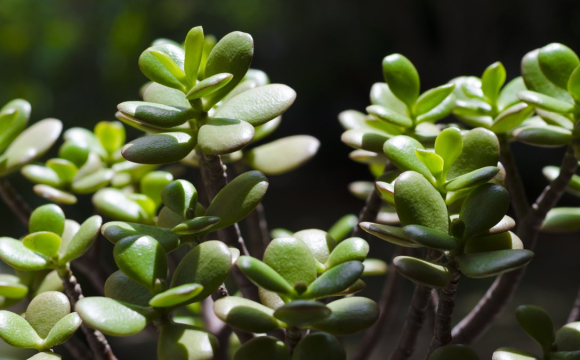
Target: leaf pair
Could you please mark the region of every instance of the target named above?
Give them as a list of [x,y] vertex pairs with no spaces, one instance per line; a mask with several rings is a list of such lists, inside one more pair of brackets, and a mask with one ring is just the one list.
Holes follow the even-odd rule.
[[30,303],[27,309],[24,317],[8,311],[0,310],[0,337],[7,343],[13,346],[21,348],[32,348],[42,351],[48,350],[53,347],[62,344],[72,336],[81,325],[81,320],[76,312],[70,313],[70,303],[66,295],[59,292],[49,291],[36,296]]
[[66,220],[63,212],[58,206],[50,204],[35,209],[31,216],[29,226],[31,233],[24,237],[22,241],[5,237],[0,239],[0,258],[6,263],[12,267],[19,270],[33,271],[47,269],[52,269],[64,266],[71,261],[80,257],[91,247],[98,234],[102,221],[101,216],[94,216],[88,219],[81,225],[71,220]]

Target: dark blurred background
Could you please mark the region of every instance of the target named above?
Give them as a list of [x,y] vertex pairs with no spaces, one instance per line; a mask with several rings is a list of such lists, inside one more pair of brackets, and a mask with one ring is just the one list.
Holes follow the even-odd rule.
[[[28,99],[33,105],[32,122],[48,117],[60,118],[67,128],[73,126],[93,127],[99,120],[112,120],[118,102],[138,99],[138,89],[146,80],[137,67],[138,56],[155,38],[164,37],[182,41],[190,27],[202,25],[206,33],[220,37],[237,29],[252,34],[255,41],[255,55],[252,67],[266,71],[273,82],[285,83],[297,91],[298,97],[273,138],[297,134],[310,134],[321,140],[320,153],[308,165],[289,174],[270,178],[271,185],[264,202],[270,227],[286,227],[294,231],[312,227],[326,229],[343,214],[359,212],[363,203],[348,193],[347,185],[354,180],[372,180],[366,168],[348,160],[349,149],[340,142],[341,128],[337,121],[338,112],[348,109],[365,110],[371,85],[382,80],[381,61],[384,56],[396,52],[402,53],[414,62],[420,73],[423,90],[442,84],[459,75],[480,75],[488,64],[500,60],[506,66],[509,80],[518,75],[520,58],[528,51],[552,42],[561,42],[580,51],[580,2],[571,0],[514,0],[510,1],[420,0],[381,1],[377,0],[213,0],[169,0],[161,1],[133,0],[0,0],[0,105],[18,96]],[[539,352],[516,324],[513,311],[517,304],[530,303],[548,307],[558,327],[564,323],[580,282],[577,235],[569,236],[544,236],[516,298],[490,332],[474,347],[483,359],[489,359],[493,350],[500,346],[516,346]],[[516,143],[513,148],[530,197],[537,196],[546,183],[541,174],[542,166],[559,162],[563,149],[541,150]],[[465,280],[460,286],[456,319],[462,317],[485,291],[492,280]],[[122,359],[151,359],[154,343],[147,344],[136,338],[127,340],[138,347],[117,351]],[[390,325],[376,358],[383,358],[398,336],[406,305],[397,310],[398,321]],[[0,203],[2,235],[19,236],[25,231],[6,207]],[[43,202],[30,192],[31,185],[17,173],[10,179],[34,206]],[[79,220],[92,213],[90,198],[81,198],[82,205],[64,209],[70,217]],[[386,258],[393,247],[373,238],[371,242],[372,256]],[[366,295],[376,297],[384,279],[369,280]],[[401,303],[405,305],[413,287],[407,282]],[[566,195],[562,204],[580,205],[580,201]],[[129,140],[139,135],[137,131],[129,131]],[[354,347],[358,336],[346,340]],[[428,341],[426,333],[421,344]],[[423,358],[420,350],[416,358]]]

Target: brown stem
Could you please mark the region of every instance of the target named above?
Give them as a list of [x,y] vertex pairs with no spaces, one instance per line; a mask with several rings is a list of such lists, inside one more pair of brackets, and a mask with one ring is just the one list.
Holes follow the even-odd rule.
[[77,335],[75,334],[64,343],[63,342],[63,346],[73,359],[80,360],[94,360],[94,356],[91,352]]
[[[469,344],[475,341],[485,333],[492,323],[499,315],[505,306],[511,299],[525,272],[525,267],[499,276],[478,303],[466,317],[457,324],[453,330],[453,343]],[[578,166],[578,162],[574,155],[573,147],[569,146],[562,161],[560,174],[546,187],[518,226],[517,234],[522,240],[526,248],[534,250],[541,226],[548,211],[553,208],[561,197]],[[508,177],[507,181],[514,181]]]
[[435,323],[435,316],[436,314],[439,301],[439,297],[438,293],[436,289],[431,289],[431,292],[426,312],[426,323],[427,328],[433,331]]
[[17,217],[24,227],[28,228],[28,224],[31,213],[32,212],[29,206],[25,201],[12,186],[9,181],[7,177],[0,177],[0,196],[5,203],[12,211]]
[[[369,359],[378,344],[385,327],[385,325],[390,318],[397,302],[399,293],[400,292],[395,290],[401,285],[402,276],[392,267],[389,270],[379,303],[380,310],[380,316],[374,325],[366,331],[365,335],[361,341],[357,352],[353,358],[353,360],[364,360]],[[407,249],[397,247],[392,257],[400,256],[405,254]]]
[[580,321],[580,290],[579,290],[572,309],[569,315],[567,323],[575,322]]
[[292,355],[295,348],[298,344],[302,338],[303,333],[302,330],[296,327],[291,327],[287,329],[286,330],[286,336],[285,341],[287,349],[290,355]]
[[[94,355],[95,360],[117,360],[104,335],[99,331],[90,329],[83,324],[81,328],[86,337],[90,347]],[[68,297],[74,309],[77,302],[83,298],[82,288],[73,274],[69,267],[58,269],[58,273],[63,282],[65,293]]]
[[263,257],[263,254],[270,240],[268,227],[264,211],[264,206],[260,203],[248,216],[246,220],[251,241],[249,243],[250,249],[250,254],[254,257],[259,259]]
[[427,356],[427,359],[432,352],[440,347],[450,344],[452,340],[452,317],[455,304],[455,297],[459,280],[462,275],[458,272],[453,275],[453,276],[449,284],[442,289],[441,290],[440,298],[436,318],[433,337],[430,346]]
[[[388,360],[405,360],[411,357],[415,349],[418,335],[424,323],[428,307],[432,297],[432,288],[417,285],[414,291],[403,328],[398,340],[397,346],[391,354]],[[434,250],[430,250],[427,259],[429,261],[435,259],[439,253]]]
[[511,152],[509,144],[505,136],[499,136],[500,144],[500,160],[503,165],[506,172],[506,182],[507,188],[510,194],[512,207],[513,207],[517,220],[523,219],[529,211],[530,207],[525,191],[524,185],[517,168],[515,160]]

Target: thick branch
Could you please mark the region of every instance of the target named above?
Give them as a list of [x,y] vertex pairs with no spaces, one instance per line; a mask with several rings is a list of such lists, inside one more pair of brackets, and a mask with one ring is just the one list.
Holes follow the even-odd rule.
[[[391,266],[388,273],[379,304],[380,310],[380,316],[374,325],[366,331],[365,335],[361,341],[357,352],[353,358],[353,360],[364,360],[369,359],[378,343],[385,328],[385,325],[390,318],[393,310],[398,299],[399,291],[395,291],[400,285],[402,281],[401,275]],[[407,249],[405,249],[398,247],[393,254],[392,258],[405,254]]]
[[427,356],[427,359],[432,352],[440,347],[450,344],[452,340],[452,317],[455,304],[455,297],[459,280],[462,275],[458,272],[453,275],[452,279],[448,285],[442,289],[438,306],[433,337],[430,346]]
[[[86,337],[90,347],[94,355],[94,360],[117,360],[117,359],[103,334],[99,331],[90,329],[83,324],[81,328]],[[65,293],[68,297],[73,307],[77,305],[75,304],[84,297],[82,291],[82,289],[76,278],[71,272],[70,268],[60,268],[58,273],[63,282]]]
[[[476,340],[484,334],[501,312],[505,306],[511,299],[525,272],[525,267],[499,276],[474,308],[453,330],[453,343],[469,344]],[[573,147],[569,146],[563,159],[560,174],[544,190],[533,205],[528,213],[519,224],[517,234],[522,240],[526,248],[534,250],[541,226],[548,211],[553,208],[561,197],[578,166],[578,162],[574,155]]]
[[291,357],[295,348],[302,338],[303,333],[302,330],[296,327],[291,327],[287,329],[286,330],[285,335],[286,333],[285,343],[288,351]]
[[31,214],[31,210],[29,206],[25,201],[12,186],[6,176],[5,177],[0,178],[0,196],[2,199],[17,217],[24,227],[28,228],[28,222]]

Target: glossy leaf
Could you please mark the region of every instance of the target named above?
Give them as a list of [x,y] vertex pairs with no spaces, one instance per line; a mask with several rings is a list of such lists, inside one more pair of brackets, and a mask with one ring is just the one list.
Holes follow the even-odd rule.
[[524,103],[517,103],[504,111],[497,116],[492,124],[491,129],[494,133],[505,133],[517,127],[532,114],[534,110],[533,106],[530,106]]
[[449,170],[462,151],[463,145],[463,139],[460,130],[456,128],[447,128],[442,131],[436,139],[434,149],[436,154],[437,154],[443,159],[444,163],[444,168],[443,168],[445,172]]
[[390,139],[384,143],[384,152],[387,156],[396,167],[403,171],[411,170],[419,173],[431,182],[435,182],[433,176],[426,166],[422,163],[416,155],[416,149],[425,150],[422,144],[416,140],[410,137],[402,135],[403,136],[397,136]]
[[370,114],[379,119],[400,127],[407,128],[411,127],[413,124],[413,120],[395,111],[393,111],[388,108],[378,105],[371,105],[366,108],[366,111]]
[[184,158],[192,151],[196,144],[196,139],[188,134],[181,132],[171,132],[169,133],[163,133],[145,136],[134,140],[124,146],[122,150],[123,157],[130,161],[142,164],[166,164],[175,162]]
[[397,205],[397,213],[403,225],[421,225],[444,232],[448,232],[449,222],[446,205],[439,192],[421,175],[415,172],[409,171],[400,175],[395,182],[395,202]]
[[285,344],[277,338],[269,336],[260,336],[254,338],[243,344],[235,354],[233,360],[290,360]]
[[167,257],[162,245],[153,238],[149,236],[143,236],[139,237],[131,237],[123,239],[116,243],[114,249],[114,255],[115,261],[120,270],[130,278],[140,284],[152,290],[155,288],[155,284],[158,279],[165,279],[167,272]]
[[41,347],[42,341],[30,324],[22,317],[10,311],[0,310],[0,338],[10,345],[20,348],[34,348]]
[[357,237],[353,237],[342,241],[333,249],[325,264],[326,268],[330,269],[345,262],[354,260],[359,261],[364,261],[367,255],[369,250],[369,246],[367,242],[362,239]]
[[62,359],[60,355],[53,353],[49,351],[45,351],[47,352],[41,352],[27,359],[28,360],[58,360]]
[[172,230],[173,233],[180,235],[187,235],[201,233],[209,229],[218,223],[221,219],[217,217],[209,216],[200,216],[186,221],[175,226]]
[[42,231],[49,231],[58,235],[62,235],[65,225],[65,215],[61,208],[53,204],[46,204],[35,209],[30,216],[29,225],[29,232],[32,233]]
[[456,177],[487,166],[497,166],[499,159],[499,142],[496,135],[489,130],[482,128],[477,128],[468,132],[463,139],[463,149],[460,156],[456,160],[447,175],[448,180]]
[[157,83],[152,83],[148,85],[143,93],[143,99],[145,102],[161,104],[183,109],[188,109],[190,105],[183,92]]
[[52,186],[59,187],[63,186],[63,182],[55,171],[45,166],[35,165],[27,165],[22,168],[21,172],[24,177],[33,182],[39,184],[43,184]]
[[520,325],[526,333],[539,343],[544,353],[549,353],[555,340],[555,334],[553,322],[549,314],[542,307],[531,305],[521,305],[516,310],[516,318]]
[[523,91],[518,94],[518,98],[522,101],[530,105],[544,110],[549,111],[565,114],[572,112],[574,109],[573,104],[566,101],[559,100],[550,96],[539,93],[532,91]]
[[127,336],[135,334],[144,329],[148,322],[155,317],[155,313],[146,308],[133,305],[129,306],[119,301],[103,297],[87,297],[78,301],[75,308],[82,319],[84,324],[107,335],[116,336]]
[[417,102],[414,107],[414,113],[418,116],[426,113],[432,110],[443,102],[453,91],[456,84],[445,84],[429,90],[425,92],[418,98]]
[[483,184],[471,192],[467,197],[463,203],[459,217],[465,224],[464,238],[469,238],[475,235],[483,233],[492,227],[500,221],[506,213],[508,209],[510,201],[510,196],[506,189],[498,185],[492,184]]
[[527,53],[523,58],[521,65],[521,72],[527,89],[541,93],[565,101],[572,101],[571,97],[564,88],[559,87],[546,77],[539,64],[538,57],[541,49],[537,49]]
[[27,308],[25,316],[26,320],[34,329],[41,338],[45,338],[51,330],[61,319],[70,314],[71,306],[68,297],[60,292],[52,291],[44,292],[36,296],[30,303]]
[[73,336],[82,323],[80,316],[75,312],[67,315],[60,319],[51,329],[44,341],[43,348],[48,349],[66,342],[69,338]]
[[399,54],[393,54],[384,58],[382,63],[385,80],[393,94],[399,99],[405,103],[409,109],[414,105],[419,95],[420,84],[418,72],[411,62],[405,57]]
[[301,295],[306,298],[316,299],[336,294],[346,289],[355,283],[363,273],[364,267],[360,261],[348,261],[338,265],[337,265],[326,271],[310,284],[305,293]]
[[88,251],[98,236],[102,222],[102,218],[96,215],[86,219],[64,249],[59,250],[59,263],[64,264],[80,257]]
[[500,169],[495,166],[487,166],[477,170],[464,174],[453,179],[449,181],[445,184],[445,190],[450,191],[456,191],[473,187],[487,182],[491,180],[499,173]]
[[0,258],[8,265],[18,270],[31,271],[43,270],[49,266],[48,260],[43,256],[39,255],[25,247],[21,241],[6,237],[2,237],[0,240]]
[[536,356],[517,349],[504,347],[502,347],[493,352],[492,360],[540,360]]
[[343,133],[341,137],[341,141],[347,145],[356,149],[360,149],[378,153],[382,153],[384,144],[390,137],[382,134],[377,133],[371,130],[363,129],[351,129]]
[[495,104],[498,98],[500,90],[504,83],[506,78],[506,72],[504,67],[501,62],[495,62],[486,68],[481,78],[482,91],[484,95],[490,103]]
[[174,70],[173,72],[155,56],[154,57],[153,52],[162,54],[176,69],[180,69],[183,73],[184,57],[184,51],[179,46],[167,42],[155,45],[144,51],[139,58],[139,67],[142,73],[151,80],[166,86],[181,90],[183,90],[184,86],[179,79],[175,77]]
[[386,262],[379,259],[368,258],[363,262],[364,270],[362,276],[367,276],[384,275],[388,270],[388,266]]
[[214,358],[218,350],[218,339],[212,334],[204,329],[188,325],[171,322],[166,324],[162,325],[157,348],[157,357],[161,360],[210,360]]
[[266,249],[263,257],[263,261],[288,281],[289,284],[293,286],[298,283],[302,283],[307,286],[315,280],[317,275],[315,259],[307,246],[303,241],[290,237],[273,239]]
[[372,223],[368,222],[363,222],[359,224],[362,229],[367,232],[381,239],[392,243],[399,246],[415,248],[420,247],[422,246],[416,243],[407,238],[407,236],[403,232],[402,228],[388,225]]
[[42,185],[41,184],[33,186],[33,191],[38,195],[48,200],[56,203],[69,205],[77,203],[77,198],[73,195],[67,192],[59,190],[47,185]]
[[336,241],[327,233],[324,231],[316,229],[308,229],[306,230],[298,231],[291,236],[302,241],[307,245],[315,259],[321,263],[325,263],[331,253],[337,245]]
[[99,212],[108,217],[118,220],[133,222],[150,222],[149,216],[141,206],[136,202],[127,197],[122,191],[111,188],[105,188],[98,191],[92,198],[93,205],[97,208]]
[[207,216],[212,216],[221,218],[220,222],[211,229],[218,230],[234,224],[247,216],[260,202],[264,196],[268,187],[268,181],[264,175],[258,171],[250,171],[240,175],[230,182],[217,194],[208,207],[205,214]]
[[293,288],[284,278],[268,265],[258,260],[248,256],[242,256],[238,259],[237,264],[238,268],[256,285],[266,290],[290,296],[296,296],[296,292]]
[[417,149],[415,152],[420,161],[423,163],[434,176],[439,176],[444,168],[444,161],[440,156],[433,152],[425,150]]
[[526,265],[531,261],[534,255],[531,250],[503,250],[480,253],[463,255],[456,258],[460,270],[465,276],[473,278],[481,278],[494,276],[517,269]]
[[577,231],[580,227],[580,209],[578,208],[560,207],[551,209],[547,214],[542,226],[542,231],[553,233],[564,233]]
[[22,242],[24,246],[31,250],[35,252],[43,255],[49,258],[55,258],[58,254],[58,250],[61,244],[61,238],[57,235],[51,232],[40,231],[35,233],[30,234],[23,238]]
[[218,109],[214,115],[216,117],[238,119],[249,123],[254,126],[259,126],[283,114],[293,103],[296,97],[295,91],[286,85],[280,84],[270,84],[245,91],[233,97]]
[[300,341],[294,350],[292,360],[306,360],[315,359],[338,360],[346,360],[346,353],[342,346],[337,338],[329,334],[320,332],[310,334]]
[[231,153],[241,149],[247,145],[252,139],[254,135],[254,128],[248,123],[244,121],[222,118],[212,118],[200,127],[198,135],[198,143],[204,154],[213,155],[219,155]]
[[30,103],[22,99],[15,99],[4,105],[0,110],[0,151],[6,148],[25,128],[27,123],[28,123],[31,111],[31,107]]
[[570,94],[574,99],[576,102],[580,102],[580,70],[580,66],[579,66],[575,68],[575,69],[571,74],[567,84],[567,89]]
[[262,172],[267,175],[277,175],[285,173],[301,166],[307,162],[315,155],[321,143],[316,138],[306,135],[297,135],[280,139],[254,148],[245,153],[244,160],[253,168]]
[[225,86],[230,82],[234,75],[227,73],[220,73],[212,76],[198,83],[190,89],[186,96],[187,99],[192,100],[198,99],[214,92]]
[[419,225],[408,225],[403,228],[403,232],[410,240],[427,247],[442,250],[453,250],[459,245],[457,240],[445,232],[443,232]]
[[408,111],[407,106],[393,94],[389,87],[386,83],[376,83],[371,87],[370,98],[372,105],[380,105],[395,111],[403,115],[408,116]]
[[164,187],[161,193],[161,197],[163,204],[173,211],[185,218],[190,218],[191,216],[188,212],[192,211],[187,209],[195,209],[198,199],[198,194],[196,189],[193,184],[185,180],[175,180]]
[[331,310],[322,303],[321,302],[304,300],[295,300],[297,301],[292,301],[278,308],[274,313],[275,317],[291,326],[302,327],[307,326],[325,319],[331,314]]
[[189,301],[203,291],[203,286],[196,284],[185,284],[180,286],[172,288],[156,295],[149,301],[149,305],[153,307],[173,307],[178,305],[182,305]]
[[146,124],[166,128],[177,126],[184,124],[191,115],[188,111],[184,109],[162,104],[151,103],[139,101],[127,101],[119,104],[117,107],[120,112],[131,117],[133,117]]
[[215,301],[214,306],[214,311],[218,318],[234,328],[244,331],[249,332],[263,333],[274,330],[280,327],[281,323],[273,316],[274,310],[253,301],[239,297],[229,296]]
[[454,274],[454,270],[445,266],[433,263],[413,257],[407,256],[399,256],[393,259],[393,265],[399,273],[416,284],[436,288],[443,288],[448,284]]
[[204,242],[195,247],[189,251],[179,264],[174,273],[171,283],[171,288],[187,284],[195,283],[203,286],[203,291],[190,300],[192,302],[199,301],[205,298],[217,290],[220,285],[224,282],[228,275],[230,270],[232,255],[230,251],[226,245],[219,241],[212,240]]
[[232,32],[223,37],[213,48],[209,54],[206,63],[203,77],[204,79],[220,73],[229,73],[233,75],[233,79],[225,86],[209,95],[205,98],[204,111],[208,110],[238,85],[250,67],[253,55],[253,39],[249,34],[241,32]]
[[538,54],[538,61],[540,68],[548,80],[555,84],[558,87],[566,89],[570,75],[576,67],[580,64],[580,60],[574,51],[564,45],[556,43],[551,43],[541,48]]
[[378,305],[373,301],[367,298],[359,297],[349,297],[334,301],[326,306],[331,309],[332,314],[322,321],[312,325],[314,329],[330,333],[334,335],[346,335],[355,333],[365,329],[372,325],[378,319],[379,313]]
[[161,194],[166,185],[168,185],[173,180],[173,176],[171,173],[163,171],[152,171],[143,176],[140,181],[140,192],[146,195],[155,202],[156,206],[160,205],[162,200],[161,198]]
[[203,29],[200,25],[191,29],[187,35],[184,44],[184,49],[185,53],[184,58],[184,70],[187,81],[191,84],[195,84],[196,81],[203,52],[204,42],[204,36]]
[[358,216],[353,214],[349,214],[342,217],[335,223],[331,227],[328,231],[328,235],[332,238],[339,242],[346,238],[358,225]]
[[129,223],[114,221],[113,222],[109,222],[103,225],[101,229],[103,236],[113,243],[115,243],[129,236],[142,236],[144,235],[151,236],[161,244],[166,252],[170,252],[180,245],[180,239],[176,234],[172,233],[170,229],[166,229],[159,227],[133,223]]
[[120,122],[114,121],[109,122],[107,121],[100,121],[95,127],[94,132],[97,137],[105,150],[109,153],[112,154],[124,145],[126,136],[124,127]]
[[105,282],[104,291],[105,296],[126,303],[133,304],[145,307],[149,305],[149,302],[152,297],[150,291],[145,287],[132,280],[120,270],[113,273]]
[[478,253],[501,250],[518,249],[523,249],[523,243],[515,234],[509,231],[505,231],[505,232],[489,235],[474,237],[468,240],[465,246],[464,251],[465,254]]
[[568,144],[573,140],[573,136],[571,131],[560,127],[548,125],[544,126],[535,126],[533,125],[520,128],[514,131],[514,135],[517,141],[536,146],[551,147],[563,146]]
[[558,330],[555,335],[555,343],[559,351],[575,351],[580,348],[580,322],[573,322],[565,325]]

